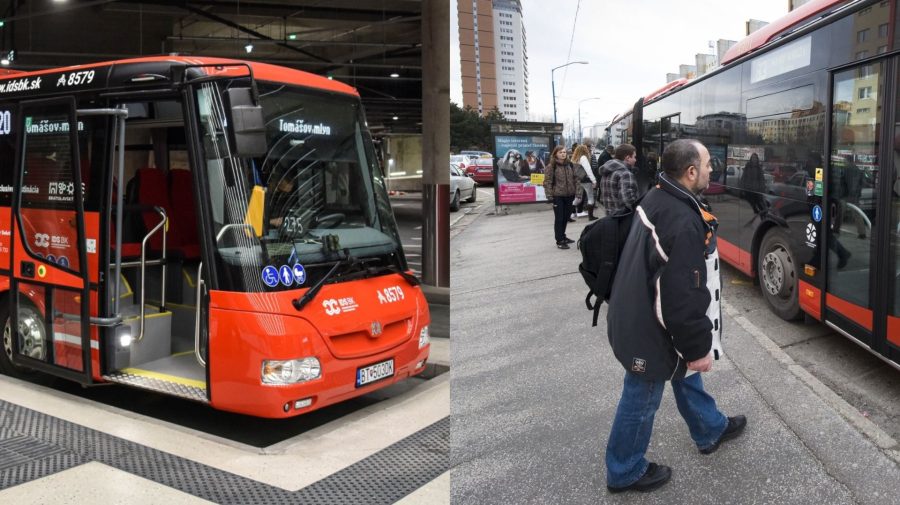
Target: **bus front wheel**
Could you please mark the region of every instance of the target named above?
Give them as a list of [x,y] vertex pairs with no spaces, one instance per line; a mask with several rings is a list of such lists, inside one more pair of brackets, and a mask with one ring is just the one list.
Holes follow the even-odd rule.
[[760,246],[757,269],[761,291],[773,312],[781,318],[789,321],[798,319],[801,313],[799,304],[798,289],[798,270],[790,244],[790,239],[785,232],[777,228],[773,228],[765,236]]
[[24,304],[19,308],[18,331],[14,333],[11,328],[10,324],[8,299],[4,298],[0,300],[0,321],[4,322],[2,338],[2,353],[0,353],[0,372],[15,377],[23,378],[32,376],[35,372],[30,369],[12,364],[12,338],[18,337],[18,347],[20,352],[35,359],[43,360],[45,355],[46,331],[41,313],[30,304]]

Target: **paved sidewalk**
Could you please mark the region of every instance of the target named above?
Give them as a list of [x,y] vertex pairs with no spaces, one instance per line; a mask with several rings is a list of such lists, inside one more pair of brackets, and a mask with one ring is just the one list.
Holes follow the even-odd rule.
[[[742,301],[728,298],[727,285],[724,290],[725,355],[703,379],[725,414],[746,414],[749,423],[745,434],[707,457],[697,452],[668,387],[656,420],[648,458],[674,467],[672,481],[654,493],[611,495],[605,489],[604,447],[621,389],[624,371],[612,355],[605,332],[605,307],[598,328],[590,328],[591,314],[584,306],[586,289],[577,270],[581,252],[555,248],[549,205],[512,208],[509,215],[480,214],[451,237],[452,284],[451,497],[453,504],[525,503],[796,504],[900,504],[900,468],[896,442],[801,368],[738,312]],[[585,219],[570,224],[568,235],[577,239]]]

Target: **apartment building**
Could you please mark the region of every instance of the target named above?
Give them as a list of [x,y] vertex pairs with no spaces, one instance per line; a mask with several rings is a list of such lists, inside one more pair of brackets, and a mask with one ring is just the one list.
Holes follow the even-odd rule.
[[527,121],[529,112],[527,38],[522,15],[521,0],[458,0],[458,8],[463,105],[472,107],[484,115],[496,107],[511,121]]

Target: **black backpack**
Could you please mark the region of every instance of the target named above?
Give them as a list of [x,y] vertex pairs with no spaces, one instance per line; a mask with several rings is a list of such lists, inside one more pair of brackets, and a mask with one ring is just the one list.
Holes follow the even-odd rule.
[[[579,266],[579,271],[582,275],[589,289],[585,302],[588,310],[593,310],[593,317],[592,326],[597,326],[598,317],[601,304],[610,298],[613,281],[620,256],[629,233],[634,215],[634,210],[628,209],[622,213],[606,216],[585,227],[582,232],[578,241],[577,246],[582,255],[582,262]],[[595,303],[591,303],[591,296],[595,297]]]

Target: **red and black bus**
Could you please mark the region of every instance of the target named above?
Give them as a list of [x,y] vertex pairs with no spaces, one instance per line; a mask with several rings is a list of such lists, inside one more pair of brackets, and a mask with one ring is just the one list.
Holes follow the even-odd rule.
[[715,71],[692,80],[681,79],[638,101],[632,109],[614,119],[609,129],[610,143],[632,142],[638,149],[639,179],[649,186],[658,168],[659,155],[669,142],[681,138],[699,139],[709,149],[714,167],[711,184],[705,195],[720,223],[719,250],[722,258],[747,275],[757,278],[762,292],[774,312],[787,321],[805,313],[850,338],[897,367],[900,362],[900,111],[900,41],[898,0],[813,0],[747,37],[728,51]]
[[4,321],[0,371],[14,375],[47,373],[86,384],[119,383],[204,402],[215,408],[264,417],[291,417],[378,389],[423,371],[429,352],[429,311],[418,281],[409,271],[358,93],[345,84],[303,72],[260,63],[208,58],[150,57],[0,76],[0,321]]

